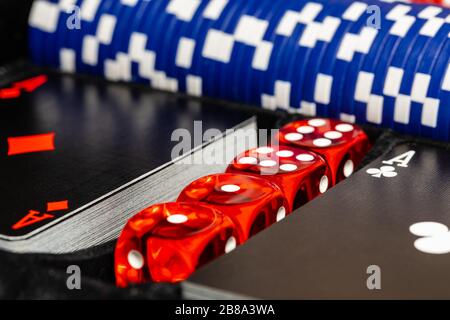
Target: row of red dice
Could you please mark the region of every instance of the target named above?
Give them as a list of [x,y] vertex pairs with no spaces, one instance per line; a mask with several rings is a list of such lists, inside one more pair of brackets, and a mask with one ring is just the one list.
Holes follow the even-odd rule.
[[129,220],[117,242],[115,256],[115,269],[117,285],[123,287],[130,284],[150,281],[157,282],[178,282],[186,279],[198,268],[216,257],[229,252],[260,231],[281,220],[288,214],[308,201],[325,192],[332,186],[351,175],[371,146],[365,133],[355,125],[335,120],[320,119],[298,121],[288,124],[279,131],[279,145],[261,147],[249,150],[235,158],[224,173],[206,176],[193,182],[182,191],[176,202],[154,205],[142,211]]

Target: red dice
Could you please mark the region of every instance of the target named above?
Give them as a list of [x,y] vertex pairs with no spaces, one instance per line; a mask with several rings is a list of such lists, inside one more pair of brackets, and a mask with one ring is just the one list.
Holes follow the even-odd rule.
[[279,133],[279,140],[280,144],[304,148],[322,155],[329,167],[332,174],[332,183],[333,185],[349,176],[353,173],[354,169],[361,161],[370,148],[370,144],[367,136],[360,128],[355,125],[336,120],[328,119],[313,119],[309,120],[302,120],[290,123],[281,129]]
[[284,146],[272,146],[270,147],[262,147],[249,150],[238,156],[228,168],[227,172],[239,174],[248,174],[261,177],[278,185],[287,199],[289,211],[294,210],[328,189],[330,178],[330,174],[327,166],[322,157],[310,151],[303,149]]
[[216,174],[203,177],[193,182],[184,189],[179,196],[178,201],[187,202],[200,202],[207,206],[211,206],[231,218],[235,225],[239,235],[239,242],[242,243],[255,234],[269,226],[275,222],[281,220],[289,211],[287,203],[280,189],[272,183],[266,180],[256,177],[240,174]]
[[140,212],[128,221],[117,242],[115,253],[115,269],[117,286],[124,287],[130,284],[152,281],[157,282],[177,282],[185,279],[199,267],[216,257],[233,250],[239,242],[235,227],[231,219],[213,208],[192,203],[167,203],[152,206]]
[[115,258],[115,271],[118,286],[124,287],[130,284],[150,281],[157,282],[178,282],[186,279],[198,268],[216,257],[229,252],[255,234],[284,218],[288,214],[315,197],[325,192],[336,183],[351,175],[371,146],[365,133],[357,126],[337,120],[319,119],[297,121],[289,124],[280,130],[278,137],[280,142],[280,146],[269,146],[251,149],[236,157],[224,173],[205,176],[191,183],[180,193],[177,202],[154,205],[142,211],[128,221],[116,245]]

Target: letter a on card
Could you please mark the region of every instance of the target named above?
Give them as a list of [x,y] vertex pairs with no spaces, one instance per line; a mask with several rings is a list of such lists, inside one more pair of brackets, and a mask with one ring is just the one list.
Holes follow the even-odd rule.
[[397,166],[407,168],[409,163],[415,154],[415,152],[414,150],[410,150],[410,151],[404,153],[389,160],[385,161],[382,162],[385,164],[393,165],[397,162]]
[[23,218],[15,224],[12,227],[13,230],[17,230],[36,223],[53,217],[55,216],[47,213],[40,215],[40,212],[32,210],[30,210],[28,214]]

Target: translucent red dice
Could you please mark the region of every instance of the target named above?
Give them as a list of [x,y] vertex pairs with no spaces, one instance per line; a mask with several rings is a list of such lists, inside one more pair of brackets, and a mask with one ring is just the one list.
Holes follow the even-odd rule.
[[227,168],[227,172],[239,174],[247,174],[260,177],[269,181],[279,186],[288,202],[289,211],[294,210],[328,189],[330,177],[330,173],[326,164],[322,157],[308,150],[286,146],[274,146],[270,147],[262,147],[248,150],[234,159],[233,163]]
[[167,203],[152,206],[142,211],[129,220],[118,239],[115,252],[115,270],[117,285],[121,287],[133,284],[151,281],[156,282],[176,282],[184,280],[198,268],[216,257],[233,250],[239,242],[235,227],[231,219],[210,207],[198,205],[194,203]]
[[307,149],[322,155],[331,170],[333,185],[351,175],[356,167],[361,161],[370,148],[370,143],[366,134],[356,125],[332,119],[313,119],[309,120],[303,120],[290,123],[282,128],[279,133],[279,140],[280,144],[293,146]]
[[285,217],[288,212],[287,202],[280,189],[272,183],[266,180],[256,177],[240,174],[216,174],[203,177],[193,182],[184,189],[179,196],[178,201],[187,202],[199,202],[205,205],[211,206],[231,218],[235,225],[239,235],[239,242],[243,242],[253,235]]

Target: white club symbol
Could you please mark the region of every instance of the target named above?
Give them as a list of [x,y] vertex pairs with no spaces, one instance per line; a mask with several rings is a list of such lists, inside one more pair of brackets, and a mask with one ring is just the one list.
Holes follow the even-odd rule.
[[397,176],[397,172],[395,172],[395,167],[389,166],[383,166],[380,168],[371,168],[366,171],[366,173],[367,173],[373,177],[378,178],[384,177],[389,178],[395,177]]
[[421,237],[414,242],[414,247],[418,250],[425,253],[432,254],[443,254],[450,253],[450,233],[447,226],[443,224],[435,222],[427,221],[425,222],[421,222],[411,225],[409,229],[411,233],[419,237]]

